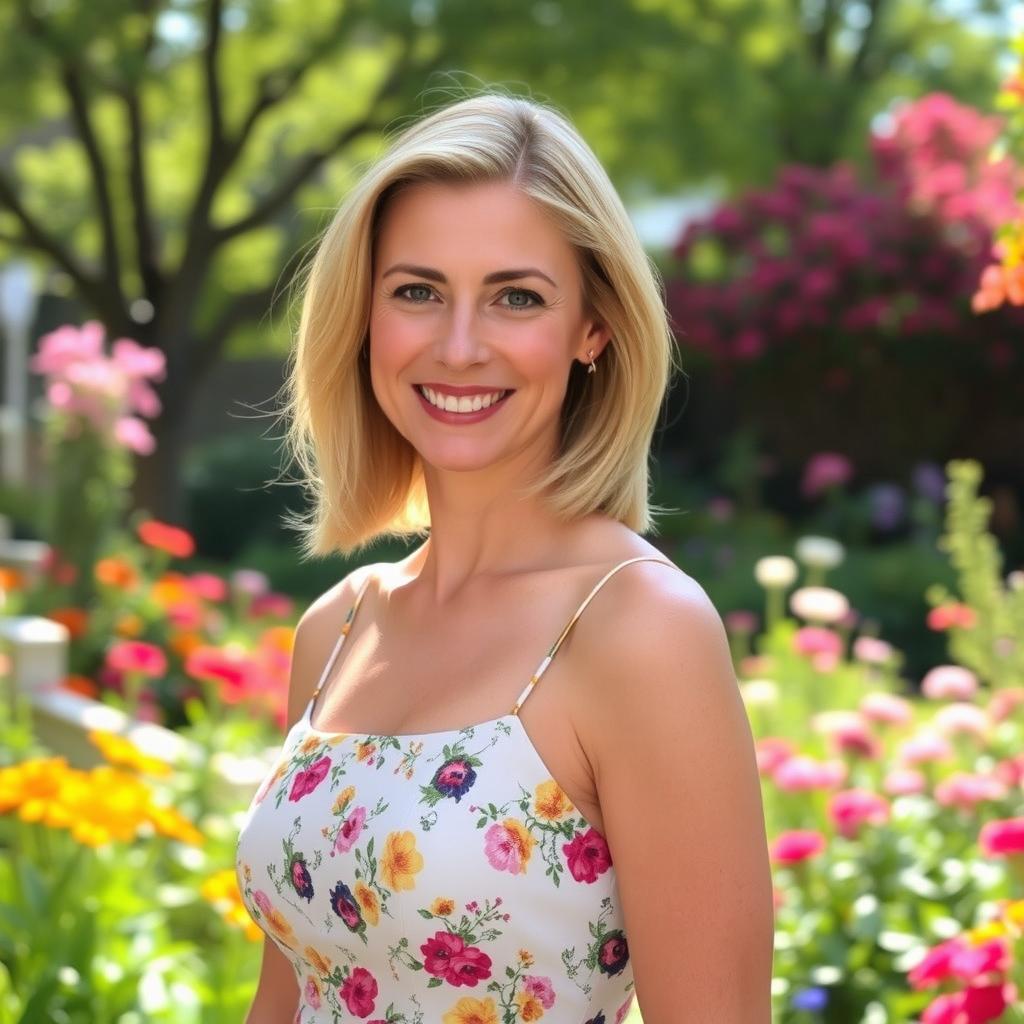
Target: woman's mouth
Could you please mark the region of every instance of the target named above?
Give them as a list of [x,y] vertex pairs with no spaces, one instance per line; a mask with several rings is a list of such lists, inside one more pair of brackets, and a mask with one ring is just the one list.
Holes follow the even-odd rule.
[[475,423],[492,415],[505,403],[510,395],[514,393],[514,389],[501,389],[469,395],[456,396],[438,391],[423,385],[413,385],[422,405],[433,418],[446,423],[462,424]]

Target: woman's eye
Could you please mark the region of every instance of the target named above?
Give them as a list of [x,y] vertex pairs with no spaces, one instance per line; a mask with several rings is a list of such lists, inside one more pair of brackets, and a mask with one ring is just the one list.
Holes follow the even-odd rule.
[[517,288],[508,288],[502,294],[502,298],[514,296],[520,299],[525,298],[530,301],[526,303],[519,301],[509,302],[509,308],[518,309],[529,309],[535,306],[541,306],[545,303],[537,293],[525,289]]
[[[407,297],[414,302],[419,302],[426,301],[432,291],[431,287],[421,284],[409,284],[398,287],[392,294],[396,297]],[[426,293],[422,298],[408,293],[418,291]]]

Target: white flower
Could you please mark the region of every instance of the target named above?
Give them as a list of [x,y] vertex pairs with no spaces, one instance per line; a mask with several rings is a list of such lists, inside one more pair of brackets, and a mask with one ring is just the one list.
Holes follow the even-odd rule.
[[767,589],[776,588],[784,588],[792,585],[797,578],[798,570],[796,562],[788,556],[766,556],[759,559],[755,564],[754,571],[755,579],[759,584]]
[[823,536],[808,535],[798,539],[795,545],[796,558],[806,565],[823,569],[831,569],[841,564],[845,556],[845,548],[839,541]]
[[832,588],[824,587],[803,587],[794,592],[790,598],[790,609],[796,616],[805,620],[822,624],[834,624],[842,620],[849,611],[849,600],[840,592]]
[[769,679],[751,679],[740,684],[740,692],[745,704],[749,706],[770,706],[778,701],[778,688],[776,683]]

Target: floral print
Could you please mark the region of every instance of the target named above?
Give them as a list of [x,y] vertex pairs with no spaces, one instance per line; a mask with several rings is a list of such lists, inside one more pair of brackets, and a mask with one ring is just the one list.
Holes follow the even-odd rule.
[[634,980],[611,852],[603,835],[577,810],[548,770],[517,714],[590,599],[615,572],[634,561],[666,561],[640,555],[624,561],[605,574],[577,610],[507,715],[461,729],[412,736],[321,733],[311,722],[313,705],[344,641],[371,576],[362,584],[310,703],[285,738],[279,758],[257,790],[242,822],[236,850],[236,871],[245,907],[292,964],[298,981],[299,1001],[292,1024],[340,1024],[355,1019],[374,1024],[517,1024],[545,1019],[560,1024],[622,1024],[634,1000]]
[[245,906],[295,967],[300,997],[293,1024],[323,1024],[365,1019],[370,1024],[516,1024],[547,1019],[563,1024],[621,1024],[633,1001],[633,979],[610,849],[603,836],[580,814],[554,779],[515,714],[461,730],[412,737],[321,733],[311,726],[312,701],[285,739],[280,758],[255,793],[239,833],[236,866]]

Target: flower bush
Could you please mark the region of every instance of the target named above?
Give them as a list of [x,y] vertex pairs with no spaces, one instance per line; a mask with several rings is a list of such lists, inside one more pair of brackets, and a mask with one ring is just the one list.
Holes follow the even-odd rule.
[[969,450],[990,465],[1012,457],[1007,418],[1019,429],[1020,399],[1010,382],[1024,371],[1024,310],[1006,307],[979,319],[970,309],[970,299],[989,253],[994,223],[1011,207],[1020,175],[1015,165],[986,161],[995,125],[941,94],[910,104],[894,116],[892,133],[871,138],[874,173],[860,175],[849,165],[784,167],[769,187],[748,192],[686,228],[673,253],[675,264],[666,271],[667,299],[680,342],[694,360],[705,360],[713,369],[722,400],[731,402],[735,417],[771,436],[768,448],[792,460],[806,458],[809,444],[848,452],[857,462],[888,469],[935,451]]

